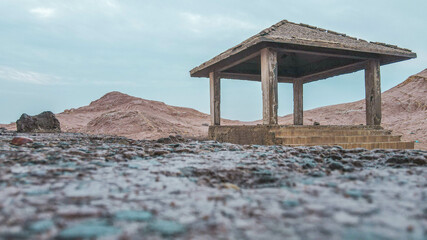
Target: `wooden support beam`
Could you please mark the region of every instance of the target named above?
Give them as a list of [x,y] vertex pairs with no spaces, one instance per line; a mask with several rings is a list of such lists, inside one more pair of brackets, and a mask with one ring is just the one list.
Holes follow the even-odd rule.
[[223,71],[247,61],[260,55],[260,52],[258,51],[253,53],[252,53],[245,56],[241,58],[240,59],[223,66],[217,70],[218,72]]
[[277,52],[267,48],[261,49],[261,81],[262,89],[263,111],[263,124],[268,125],[277,125],[278,123],[278,73]]
[[336,53],[328,52],[324,52],[305,50],[301,50],[285,48],[275,48],[278,52],[285,53],[298,53],[312,55],[318,55],[328,57],[335,57],[351,59],[357,59],[366,60],[370,57],[366,56],[361,56],[348,54]]
[[210,72],[209,76],[210,80],[210,110],[211,124],[212,126],[216,125],[220,125],[220,78],[217,72]]
[[364,69],[367,61],[362,61],[354,63],[353,63],[342,66],[336,68],[315,73],[301,77],[300,78],[301,80],[302,78],[304,83],[307,83],[339,75],[344,74],[355,72]]
[[[219,74],[220,78],[231,79],[242,80],[257,81],[261,81],[261,75],[251,74],[238,73],[222,72],[217,73]],[[296,78],[288,77],[278,76],[278,82],[283,83],[292,83],[295,79]]]
[[365,89],[366,99],[365,97],[366,103],[366,125],[380,125],[382,116],[381,111],[381,100],[380,67],[380,63],[378,59],[373,59],[368,61],[366,66],[365,73]]
[[332,58],[328,57],[318,61],[309,63],[299,67],[298,69],[299,77],[309,76],[310,75],[329,70],[334,69],[345,66],[348,66],[349,64],[360,63],[360,60],[341,58]]
[[295,80],[293,84],[293,93],[294,107],[293,111],[294,125],[303,125],[303,81],[301,80]]

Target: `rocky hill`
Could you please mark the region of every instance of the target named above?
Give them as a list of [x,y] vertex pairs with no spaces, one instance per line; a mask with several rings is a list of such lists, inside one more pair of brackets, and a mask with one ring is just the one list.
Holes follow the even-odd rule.
[[[90,103],[89,105],[76,109],[65,110],[63,113],[57,114],[57,118],[60,120],[63,131],[70,132],[81,132],[95,134],[103,134],[124,136],[134,139],[155,139],[177,134],[188,137],[197,138],[202,138],[206,136],[207,130],[210,120],[208,115],[190,108],[178,107],[171,106],[162,102],[147,100],[131,96],[118,92],[110,92],[99,99]],[[225,120],[225,124],[230,124],[234,122]]]

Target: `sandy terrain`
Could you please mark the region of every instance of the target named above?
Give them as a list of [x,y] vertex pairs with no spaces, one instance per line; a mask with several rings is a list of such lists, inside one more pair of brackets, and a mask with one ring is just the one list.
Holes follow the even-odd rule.
[[[207,131],[210,120],[208,115],[190,108],[176,107],[156,101],[152,101],[130,96],[119,92],[112,92],[86,106],[75,109],[66,110],[62,113],[57,114],[62,130],[66,132],[77,132],[95,134],[106,134],[123,136],[134,139],[155,139],[177,134],[187,137],[198,138],[203,138],[207,136]],[[417,141],[416,148],[427,149],[427,69],[420,73],[412,76],[397,86],[383,93],[382,97],[383,127],[393,131],[394,134],[403,135],[403,140]],[[330,124],[337,125],[365,124],[365,102],[361,101],[335,105],[318,108],[304,112],[304,124],[312,125],[314,121],[318,122],[322,125]],[[249,122],[232,121],[223,119],[221,123],[225,125],[238,124],[257,124],[261,121]],[[287,115],[279,118],[280,124],[292,124],[292,115]],[[11,130],[17,129],[13,123],[8,125],[0,125]]]

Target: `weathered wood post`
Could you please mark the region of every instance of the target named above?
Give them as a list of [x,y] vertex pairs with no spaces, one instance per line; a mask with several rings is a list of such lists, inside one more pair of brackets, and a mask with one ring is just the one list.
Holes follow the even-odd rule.
[[211,124],[212,126],[216,125],[220,125],[220,78],[217,72],[211,72],[209,73],[210,83],[210,110]]
[[303,125],[303,80],[301,79],[296,79],[293,83],[293,89],[294,109],[293,116],[294,120],[294,125]]
[[278,124],[278,75],[277,52],[269,48],[261,49],[261,81],[262,89],[263,111],[263,124],[268,125],[274,125]]
[[380,63],[378,59],[369,59],[367,63],[365,70],[365,77],[366,111],[366,125],[380,125],[382,116],[381,111],[381,100],[380,67]]

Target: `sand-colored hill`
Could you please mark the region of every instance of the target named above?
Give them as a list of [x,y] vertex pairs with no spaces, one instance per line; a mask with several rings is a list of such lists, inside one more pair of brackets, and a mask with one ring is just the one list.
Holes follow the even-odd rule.
[[[197,138],[205,138],[210,120],[209,115],[190,108],[178,107],[168,105],[162,102],[142,99],[115,91],[108,93],[99,99],[90,103],[88,106],[84,106],[76,109],[69,109],[56,115],[60,122],[62,131],[67,132],[77,132],[95,134],[102,134],[123,136],[134,139],[156,139],[178,134],[186,137]],[[10,130],[16,130],[16,125],[12,123],[7,125],[0,125],[0,127],[5,127]],[[223,120],[224,124],[240,124],[238,121]]]
[[[162,102],[147,100],[131,96],[118,92],[111,92],[86,106],[75,109],[66,110],[62,113],[56,115],[60,122],[62,130],[68,132],[79,132],[95,134],[104,134],[125,136],[134,139],[155,139],[177,134],[188,137],[197,138],[206,138],[210,120],[208,115],[190,108],[169,106]],[[404,140],[418,141],[415,148],[427,149],[427,70],[412,76],[397,86],[383,93],[382,97],[383,127],[390,130],[395,134],[403,135]],[[364,99],[360,101],[328,106],[309,110],[304,112],[304,125],[312,125],[315,121],[323,125],[356,125],[365,123],[365,106]],[[223,119],[222,125],[257,124],[261,121],[249,122],[234,121]],[[292,115],[287,115],[279,118],[279,124],[292,124]],[[16,129],[14,124],[0,125],[9,129]]]
[[[105,134],[125,136],[134,139],[156,139],[178,134],[183,136],[195,138],[205,138],[210,120],[208,115],[190,108],[178,107],[171,106],[162,102],[147,100],[131,96],[118,92],[111,92],[86,106],[76,109],[67,110],[57,115],[63,131],[72,132],[81,132],[95,134]],[[225,120],[226,125],[234,122]]]

